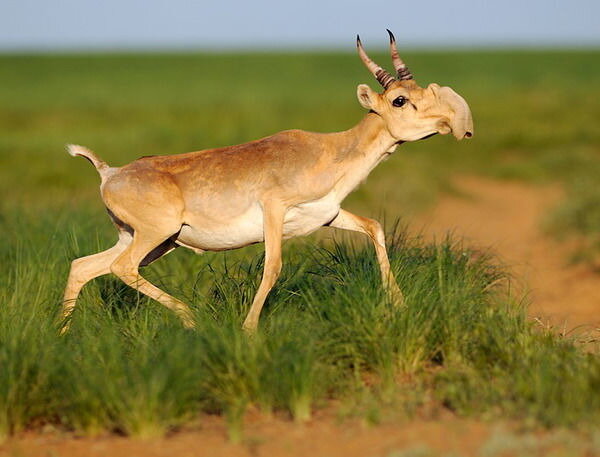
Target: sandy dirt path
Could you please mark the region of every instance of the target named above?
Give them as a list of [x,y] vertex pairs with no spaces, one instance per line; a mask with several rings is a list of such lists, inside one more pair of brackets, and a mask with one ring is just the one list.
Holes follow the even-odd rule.
[[531,303],[530,315],[552,325],[559,331],[566,330],[591,331],[600,328],[600,275],[585,264],[572,264],[569,260],[573,249],[569,245],[558,242],[544,232],[542,228],[543,219],[551,208],[562,198],[562,194],[557,187],[538,187],[516,182],[497,181],[476,177],[463,177],[454,181],[459,196],[443,196],[435,207],[418,217],[413,227],[422,227],[426,238],[440,238],[450,231],[458,237],[464,237],[466,244],[484,249],[491,249],[511,270],[519,286],[528,291],[528,298]]

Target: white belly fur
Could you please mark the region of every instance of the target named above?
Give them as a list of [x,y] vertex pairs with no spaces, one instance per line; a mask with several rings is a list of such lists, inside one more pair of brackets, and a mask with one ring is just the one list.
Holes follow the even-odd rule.
[[[185,246],[205,250],[213,251],[233,249],[264,241],[263,216],[262,207],[257,203],[244,214],[217,226],[213,224],[209,227],[184,225],[177,239]],[[283,238],[286,239],[311,233],[334,219],[340,209],[340,203],[333,192],[318,200],[303,203],[289,209],[284,217]]]
[[316,230],[334,219],[340,210],[340,204],[334,192],[332,192],[321,199],[301,204],[289,209],[285,216],[283,229],[284,239],[306,235]]

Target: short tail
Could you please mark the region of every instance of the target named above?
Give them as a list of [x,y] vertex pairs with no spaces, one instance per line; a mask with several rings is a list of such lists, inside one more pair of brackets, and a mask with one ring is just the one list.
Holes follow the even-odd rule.
[[97,156],[94,152],[84,147],[79,145],[67,144],[67,149],[68,153],[72,156],[80,156],[85,158],[92,163],[99,173],[102,178],[110,168],[108,164]]

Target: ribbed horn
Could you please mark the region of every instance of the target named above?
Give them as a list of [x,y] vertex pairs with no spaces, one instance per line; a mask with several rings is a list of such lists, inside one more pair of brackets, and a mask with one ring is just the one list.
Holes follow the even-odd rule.
[[392,32],[388,29],[386,29],[389,35],[390,41],[390,50],[393,63],[395,69],[397,74],[397,79],[402,80],[409,80],[414,79],[412,74],[406,65],[402,60],[399,55],[396,45],[396,41],[394,36]]
[[357,47],[359,55],[361,59],[365,65],[369,70],[376,78],[379,83],[386,89],[396,80],[392,75],[369,58],[364,49],[360,40],[359,34],[357,36]]

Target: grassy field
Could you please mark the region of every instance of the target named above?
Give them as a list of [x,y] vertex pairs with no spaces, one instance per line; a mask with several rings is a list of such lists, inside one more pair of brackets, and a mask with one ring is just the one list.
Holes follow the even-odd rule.
[[[354,54],[283,55],[271,54],[245,55],[213,55],[25,56],[0,57],[0,127],[1,192],[10,196],[3,205],[26,200],[28,204],[63,206],[63,201],[98,204],[94,169],[75,163],[62,151],[66,141],[88,145],[112,164],[119,165],[143,155],[166,154],[239,143],[293,127],[320,132],[342,130],[354,125],[363,114],[354,94],[357,84],[366,82],[376,89],[377,84]],[[484,53],[408,53],[405,57],[422,86],[432,81],[451,86],[469,100],[475,119],[476,137],[470,142],[458,143],[444,136],[401,147],[395,157],[375,171],[369,183],[352,196],[349,204],[374,214],[391,209],[394,214],[405,214],[433,200],[437,191],[447,185],[444,178],[453,171],[477,171],[499,176],[538,180],[561,178],[568,181],[574,195],[593,194],[590,183],[598,174],[600,65],[597,52],[536,53],[499,51]],[[570,208],[569,224],[593,232],[597,219],[585,219],[574,206]],[[376,60],[387,63],[388,57],[380,54]]]
[[600,230],[600,193],[596,184],[600,167],[600,52],[500,52],[406,53],[405,58],[419,82],[450,85],[468,100],[475,116],[475,139],[459,143],[445,136],[402,146],[348,201],[346,207],[366,216],[386,214],[392,263],[407,297],[406,306],[397,310],[382,297],[372,251],[351,238],[315,246],[315,237],[286,245],[284,274],[269,298],[257,337],[249,341],[239,329],[261,275],[261,247],[198,257],[179,250],[144,270],[148,278],[193,305],[199,326],[185,332],[170,313],[108,276],[95,281],[83,291],[70,334],[59,338],[55,321],[70,260],[110,246],[116,237],[98,197],[97,174],[87,162],[70,158],[63,150],[67,141],[89,146],[114,166],[144,155],[174,153],[242,142],[288,128],[327,131],[347,129],[363,116],[354,94],[357,83],[376,85],[356,56],[340,54],[0,56],[0,231],[4,239],[0,253],[0,436],[48,423],[85,433],[116,431],[139,436],[160,435],[206,412],[226,415],[232,438],[240,438],[241,417],[248,406],[283,413],[300,422],[335,398],[341,405],[340,414],[359,415],[375,423],[390,414],[405,416],[447,408],[461,415],[489,418],[507,417],[545,426],[592,427],[600,418],[600,360],[595,352],[583,352],[576,343],[535,327],[527,320],[522,296],[510,296],[507,276],[492,260],[451,241],[429,246],[393,227],[393,221],[433,202],[440,191],[452,190],[449,178],[457,173],[472,173],[537,182],[564,182],[568,197],[549,218],[549,227],[558,234],[584,234],[593,248]]

